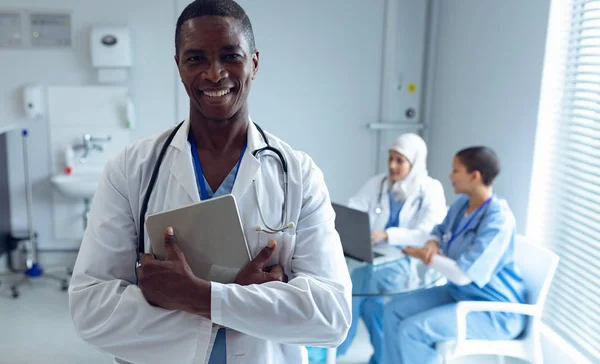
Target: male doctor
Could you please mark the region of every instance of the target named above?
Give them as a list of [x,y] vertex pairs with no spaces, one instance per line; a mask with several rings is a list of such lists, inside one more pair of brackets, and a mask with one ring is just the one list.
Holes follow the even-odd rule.
[[[177,22],[175,58],[181,79],[190,98],[190,116],[175,133],[166,150],[148,205],[148,214],[179,207],[228,193],[236,197],[249,249],[254,258],[241,272],[234,285],[205,281],[193,276],[171,228],[165,231],[166,260],[160,262],[150,254],[141,255],[141,264],[136,269],[136,244],[140,230],[140,209],[160,151],[173,129],[133,144],[108,163],[94,197],[88,225],[74,270],[69,293],[71,314],[78,334],[95,347],[114,356],[117,363],[308,363],[305,345],[335,347],[343,341],[351,322],[351,285],[338,234],[334,228],[334,214],[322,173],[308,156],[269,134],[264,137],[250,119],[247,99],[251,84],[258,71],[259,59],[250,22],[243,9],[232,0],[198,0],[188,5]],[[287,163],[288,195],[285,199],[282,166],[276,154],[270,151],[256,157],[251,153],[268,145],[280,152]],[[269,234],[256,228],[279,223],[285,210],[284,221],[294,223],[282,232]],[[150,239],[145,239],[145,252],[151,252]],[[264,222],[259,214],[258,203],[262,209]]]

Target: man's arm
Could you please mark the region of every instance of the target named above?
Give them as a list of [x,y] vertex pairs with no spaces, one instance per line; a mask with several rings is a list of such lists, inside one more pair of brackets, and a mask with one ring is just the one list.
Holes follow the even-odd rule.
[[90,213],[89,224],[82,243],[74,270],[69,291],[70,310],[76,330],[81,337],[95,347],[117,357],[131,362],[142,363],[160,362],[165,363],[204,363],[212,326],[210,321],[199,316],[179,311],[170,311],[152,306],[148,303],[136,285],[135,267],[136,255],[136,230],[127,192],[127,179],[125,173],[125,154],[121,154],[118,158],[108,163],[96,192]]
[[253,336],[279,343],[335,347],[343,341],[351,322],[351,284],[347,266],[344,259],[339,236],[334,227],[335,216],[321,172],[307,156],[302,168],[303,202],[297,229],[295,249],[291,269],[293,275],[287,283],[276,281],[245,286],[235,285],[225,285],[212,282],[211,319],[216,323]]

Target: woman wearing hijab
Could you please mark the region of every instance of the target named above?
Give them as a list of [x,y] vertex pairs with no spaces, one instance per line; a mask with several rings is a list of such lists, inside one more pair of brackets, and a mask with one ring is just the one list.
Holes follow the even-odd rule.
[[[395,298],[385,306],[385,341],[382,362],[393,364],[432,364],[442,362],[436,350],[436,343],[457,339],[457,304],[462,301],[478,301],[524,303],[527,293],[519,268],[515,262],[515,246],[516,228],[515,219],[507,202],[493,193],[493,183],[500,172],[500,164],[496,154],[491,148],[479,146],[462,149],[454,156],[450,178],[454,191],[459,195],[442,223],[435,227],[422,248],[411,247],[404,249],[405,254],[421,259],[424,264],[436,266],[436,261],[444,255],[446,261],[454,262],[448,268],[448,284],[419,291],[406,297]],[[512,340],[523,331],[526,321],[523,315],[507,312],[472,312],[467,316],[466,325],[467,340]]]
[[[422,246],[433,227],[442,221],[446,213],[446,203],[443,188],[440,182],[429,177],[426,165],[427,147],[422,138],[415,134],[405,134],[398,137],[389,150],[388,172],[371,178],[359,192],[349,202],[347,206],[369,213],[373,244],[392,244],[401,249],[410,246]],[[353,297],[353,321],[346,340],[337,349],[338,355],[345,355],[355,335],[359,316],[363,319],[369,332],[374,351],[370,363],[380,363],[383,338],[382,322],[384,303],[382,297]],[[376,268],[369,266],[354,271],[352,276],[355,289],[365,285],[379,285],[381,289],[393,289],[392,285],[403,284],[396,277],[406,277],[406,270],[410,270],[410,274],[417,274],[408,258]]]

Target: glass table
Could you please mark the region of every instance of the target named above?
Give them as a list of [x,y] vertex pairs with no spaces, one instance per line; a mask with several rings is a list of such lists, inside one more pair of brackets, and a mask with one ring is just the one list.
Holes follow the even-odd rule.
[[[375,265],[373,265],[358,261],[351,258],[346,258],[346,262],[350,273],[353,285],[352,297],[382,297],[388,301],[393,296],[405,295],[436,286],[442,285],[446,284],[446,279],[438,272],[427,266],[419,260],[407,257],[404,257],[399,259]],[[336,348],[327,350],[327,355],[326,364],[334,364],[336,361]],[[358,320],[360,317],[353,317],[353,320]]]
[[387,297],[411,293],[436,286],[445,284],[446,280],[439,272],[427,266],[420,260],[407,257],[376,265],[373,265],[358,261],[351,258],[346,258],[346,262],[351,276],[353,287],[352,293],[353,297]]

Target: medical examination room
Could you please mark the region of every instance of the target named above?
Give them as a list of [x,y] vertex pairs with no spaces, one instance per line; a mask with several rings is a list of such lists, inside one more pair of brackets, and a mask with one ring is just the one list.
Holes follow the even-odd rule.
[[600,363],[600,47],[600,0],[127,0],[0,0],[0,363],[5,364],[180,364],[273,364]]

